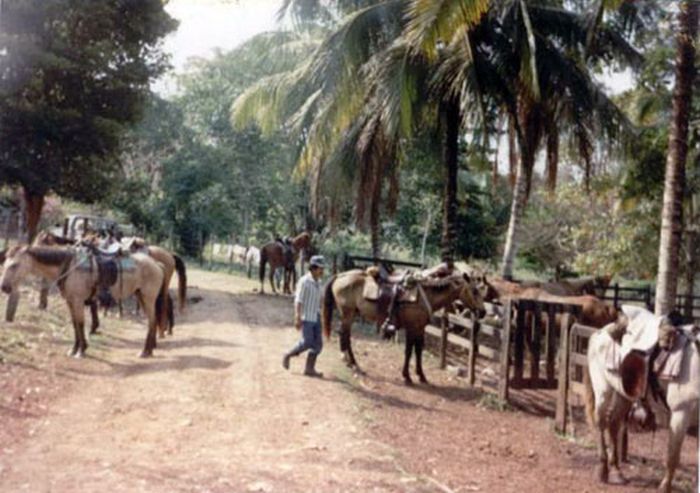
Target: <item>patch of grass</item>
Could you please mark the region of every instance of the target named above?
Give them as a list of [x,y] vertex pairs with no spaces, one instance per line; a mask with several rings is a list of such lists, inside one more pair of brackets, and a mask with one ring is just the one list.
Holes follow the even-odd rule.
[[484,409],[497,411],[500,412],[511,412],[515,411],[515,408],[507,402],[501,401],[494,393],[486,392],[481,396],[477,402],[477,407]]

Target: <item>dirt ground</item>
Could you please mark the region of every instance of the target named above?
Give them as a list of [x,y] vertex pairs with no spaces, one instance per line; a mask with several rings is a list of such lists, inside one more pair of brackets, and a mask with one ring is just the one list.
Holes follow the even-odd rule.
[[[400,377],[402,347],[368,338],[357,338],[357,356],[368,375],[360,377],[351,374],[341,363],[336,339],[328,343],[317,365],[326,375],[322,381],[301,376],[302,359],[295,359],[290,373],[281,368],[281,356],[298,338],[290,323],[291,298],[253,294],[256,284],[240,277],[196,271],[190,272],[190,296],[202,298],[177,319],[174,337],[160,341],[154,359],[138,359],[146,328],[137,320],[104,319],[102,334],[92,338],[87,358],[78,361],[64,356],[71,339],[61,298],[52,298],[49,313],[39,313],[32,309],[35,299],[25,299],[16,324],[0,324],[0,492],[348,492],[523,492],[622,492],[653,491],[661,475],[661,461],[665,445],[665,433],[631,437],[632,461],[622,469],[632,483],[625,487],[601,487],[592,480],[596,454],[590,440],[557,437],[549,419],[513,410],[500,411],[489,396],[466,388],[462,379],[438,369],[436,358],[428,357],[425,367],[432,385],[405,388]],[[685,441],[678,491],[696,491],[698,440],[692,436]]]

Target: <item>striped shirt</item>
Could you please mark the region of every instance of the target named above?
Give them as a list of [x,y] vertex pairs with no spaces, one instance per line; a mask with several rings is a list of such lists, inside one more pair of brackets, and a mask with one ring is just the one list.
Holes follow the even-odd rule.
[[302,276],[297,286],[295,300],[295,304],[302,304],[301,317],[302,321],[313,322],[318,322],[320,315],[321,289],[321,282],[315,280],[310,272]]

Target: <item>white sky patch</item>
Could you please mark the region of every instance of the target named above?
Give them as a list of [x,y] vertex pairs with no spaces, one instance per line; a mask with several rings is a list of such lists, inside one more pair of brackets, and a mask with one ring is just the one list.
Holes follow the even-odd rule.
[[227,51],[236,47],[246,40],[259,33],[277,28],[276,14],[281,4],[281,0],[170,0],[166,6],[167,12],[180,22],[179,28],[165,39],[163,47],[164,51],[171,55],[171,60],[174,70],[156,82],[153,87],[155,91],[163,95],[173,94],[176,89],[174,75],[183,72],[189,59],[194,57],[211,58],[217,50]]

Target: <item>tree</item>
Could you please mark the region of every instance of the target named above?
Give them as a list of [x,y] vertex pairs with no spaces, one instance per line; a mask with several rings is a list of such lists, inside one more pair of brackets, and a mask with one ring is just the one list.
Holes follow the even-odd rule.
[[698,18],[700,6],[696,1],[686,0],[679,3],[675,83],[673,98],[673,106],[664,184],[664,189],[655,308],[655,312],[660,315],[669,313],[675,307],[679,266],[679,257],[683,224],[682,217],[685,180],[685,170],[688,147],[688,129],[692,95],[692,88],[695,75],[695,41],[698,31]]
[[137,121],[151,81],[167,68],[167,60],[159,50],[162,38],[176,27],[176,22],[165,13],[161,0],[146,0],[138,2],[116,2],[105,0],[4,0],[0,20],[0,182],[23,187],[26,203],[29,238],[35,235],[45,196],[50,191],[84,202],[92,202],[104,197],[118,168],[115,157],[125,128]]

